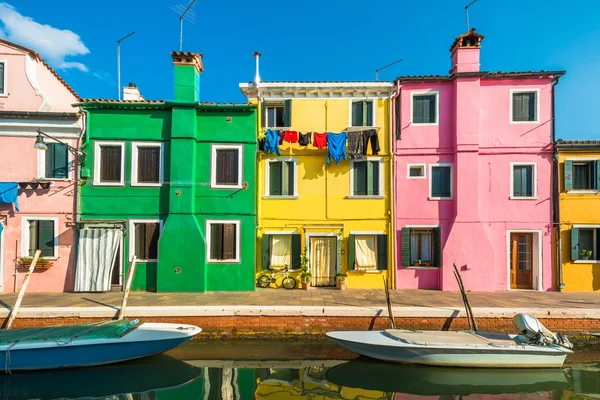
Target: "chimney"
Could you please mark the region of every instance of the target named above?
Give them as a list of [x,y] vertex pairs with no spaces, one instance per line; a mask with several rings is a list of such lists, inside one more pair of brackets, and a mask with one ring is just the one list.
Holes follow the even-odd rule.
[[252,53],[255,58],[256,62],[256,69],[254,81],[255,85],[258,87],[260,83],[259,64],[259,59],[261,55],[261,53],[256,51]]
[[203,71],[202,54],[198,53],[184,52],[172,52],[173,63],[175,67],[174,70],[174,100],[182,102],[199,102],[199,74]]
[[452,45],[450,49],[452,62],[450,74],[458,73],[479,72],[480,70],[480,55],[481,41],[485,37],[475,32],[475,28],[472,28],[470,31],[457,37]]
[[145,100],[143,96],[141,94],[139,88],[137,88],[135,84],[130,82],[128,87],[123,87],[123,100],[136,101],[143,101]]

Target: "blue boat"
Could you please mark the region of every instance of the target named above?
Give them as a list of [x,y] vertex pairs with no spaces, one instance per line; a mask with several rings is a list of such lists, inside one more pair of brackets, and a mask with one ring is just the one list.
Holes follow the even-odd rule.
[[5,373],[22,370],[38,370],[96,366],[136,359],[165,352],[186,342],[202,330],[198,327],[192,325],[157,323],[145,323],[138,320],[123,320],[119,321],[107,321],[65,326],[59,326],[0,331],[0,369],[3,365]]

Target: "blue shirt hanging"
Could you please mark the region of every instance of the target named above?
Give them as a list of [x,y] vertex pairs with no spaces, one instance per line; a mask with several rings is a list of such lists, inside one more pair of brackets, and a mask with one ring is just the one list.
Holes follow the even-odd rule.
[[327,133],[328,151],[328,157],[326,163],[329,165],[332,157],[335,161],[337,165],[342,158],[347,161],[346,150],[346,146],[347,136],[346,132],[341,133],[337,134],[330,132]]
[[272,153],[276,153],[279,157],[281,154],[279,147],[280,138],[279,131],[275,130],[267,129],[265,136],[264,152],[267,154]]
[[14,203],[16,212],[19,212],[18,201],[18,189],[19,187],[17,182],[0,182],[0,203]]

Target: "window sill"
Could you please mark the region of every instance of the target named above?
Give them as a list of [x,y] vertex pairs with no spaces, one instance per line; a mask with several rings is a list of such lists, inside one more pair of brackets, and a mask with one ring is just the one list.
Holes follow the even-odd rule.
[[402,267],[403,269],[418,270],[436,270],[440,268],[441,267],[430,266],[432,267],[419,266],[421,267],[409,266],[407,267]]
[[[148,260],[138,259],[137,258],[136,263],[156,263],[159,261],[156,259],[150,259]],[[129,260],[130,264],[132,261],[133,260]]]
[[539,124],[540,122],[536,120],[537,121],[513,121],[515,120],[509,122],[512,124]]
[[245,187],[241,184],[237,184],[239,185],[212,185],[211,184],[210,189],[241,189]]
[[211,259],[207,260],[207,263],[218,264],[231,264],[240,263],[240,261],[239,259],[223,260],[209,260]]
[[441,200],[453,200],[453,197],[428,197],[428,200],[436,201]]
[[54,178],[38,177],[37,180],[37,182],[43,183],[44,182],[70,182],[74,181],[74,179],[70,177],[71,178]]
[[419,179],[424,180],[428,178],[425,176],[407,176],[407,179]]
[[276,130],[291,130],[291,127],[265,127],[265,129]]
[[597,190],[587,189],[583,190],[578,189],[574,190],[571,190],[567,191],[567,194],[596,194],[600,192]]
[[439,126],[439,124],[438,122],[434,123],[420,123],[412,122],[411,120],[410,126],[426,127]]
[[95,186],[106,186],[119,187],[123,187],[125,186],[124,182],[93,182],[92,185]]
[[133,183],[133,181],[130,185],[133,187],[162,187],[163,184],[161,183]]
[[600,262],[600,260],[573,260],[573,263],[580,264],[599,264]]
[[523,197],[517,196],[510,196],[509,199],[512,200],[538,200],[538,198],[537,196],[533,197],[529,197],[521,196]]
[[349,199],[360,200],[375,200],[384,199],[387,197],[384,195],[349,195],[345,198]]
[[270,195],[266,195],[261,197],[264,199],[273,200],[294,200],[299,198],[299,196],[284,196]]
[[378,126],[348,126],[346,129],[347,132],[361,131],[374,129],[378,130],[381,128]]
[[375,274],[379,274],[383,273],[383,270],[366,270],[354,269],[356,270],[347,271],[350,273],[358,273]]

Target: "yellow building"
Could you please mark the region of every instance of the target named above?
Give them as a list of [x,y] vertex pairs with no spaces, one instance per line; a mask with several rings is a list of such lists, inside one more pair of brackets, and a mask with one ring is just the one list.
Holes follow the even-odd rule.
[[[563,291],[600,291],[600,141],[565,141],[559,140],[557,144],[559,159],[559,215],[560,221],[559,258],[562,269],[562,277]],[[559,285],[561,275],[559,270]]]
[[[260,119],[258,136],[262,139],[267,134],[267,148],[274,142],[271,138],[280,133],[290,132],[279,147],[280,155],[259,151],[257,163],[258,181],[257,276],[267,270],[276,270],[286,266],[297,271],[305,258],[312,276],[311,285],[319,287],[336,286],[336,274],[347,273],[346,288],[383,288],[383,277],[393,282],[394,263],[392,215],[392,163],[390,98],[392,94],[392,82],[261,82],[240,84],[240,88],[251,103],[259,103]],[[328,152],[340,147],[344,134],[349,141],[345,147],[347,159],[328,163]],[[332,142],[327,147],[319,149],[316,145],[327,136]],[[296,143],[296,135],[305,140],[310,136],[311,144]],[[367,139],[366,150],[362,152],[356,147]],[[351,149],[356,158],[351,159],[348,153]]]

